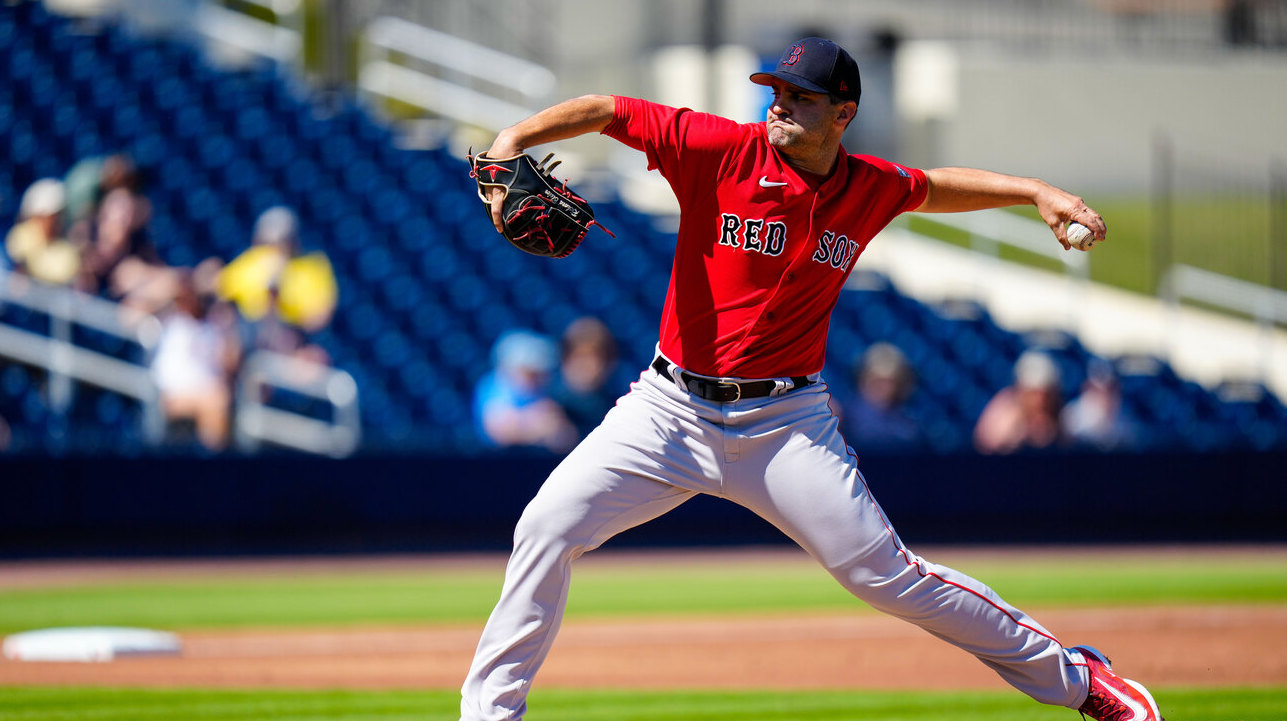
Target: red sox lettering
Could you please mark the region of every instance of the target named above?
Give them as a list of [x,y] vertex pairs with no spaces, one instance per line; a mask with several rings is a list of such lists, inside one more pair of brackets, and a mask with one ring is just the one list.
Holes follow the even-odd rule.
[[825,230],[817,240],[817,248],[811,257],[814,262],[830,264],[834,268],[846,271],[861,252],[864,245],[843,235],[838,235],[830,230]]
[[[748,252],[757,252],[766,256],[776,257],[781,255],[786,245],[787,225],[780,221],[768,221],[764,219],[744,219],[733,213],[723,213],[719,245],[742,249]],[[828,265],[838,270],[847,271],[863,249],[863,244],[830,230],[825,230],[816,240],[816,248],[811,257],[814,262]]]
[[735,214],[726,213],[722,215],[722,226],[719,244],[775,257],[781,255],[785,247],[787,234],[787,226],[784,222],[761,219],[744,220]]

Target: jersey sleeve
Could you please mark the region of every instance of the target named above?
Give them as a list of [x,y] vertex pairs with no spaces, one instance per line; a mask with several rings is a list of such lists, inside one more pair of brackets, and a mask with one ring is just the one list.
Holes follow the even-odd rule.
[[928,182],[923,170],[896,163],[878,157],[863,155],[858,158],[880,174],[882,191],[898,197],[900,201],[892,210],[895,215],[914,210],[924,202],[928,191]]
[[616,96],[614,117],[601,133],[645,153],[649,169],[658,170],[670,183],[681,198],[687,193],[710,188],[721,166],[738,145],[737,141],[745,128],[732,120],[683,108],[676,108],[640,99]]

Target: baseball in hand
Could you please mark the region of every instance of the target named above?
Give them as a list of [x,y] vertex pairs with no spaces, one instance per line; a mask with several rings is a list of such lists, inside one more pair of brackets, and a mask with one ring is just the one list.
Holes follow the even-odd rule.
[[1071,222],[1068,226],[1066,232],[1066,238],[1070,245],[1078,250],[1087,251],[1096,244],[1097,240],[1094,236],[1093,232],[1087,227],[1076,222]]

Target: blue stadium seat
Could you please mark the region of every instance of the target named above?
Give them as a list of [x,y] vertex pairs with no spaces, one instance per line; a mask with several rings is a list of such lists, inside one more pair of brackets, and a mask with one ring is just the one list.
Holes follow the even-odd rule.
[[17,21],[11,13],[0,13],[0,53],[7,52],[10,50],[19,31]]
[[[287,205],[299,212],[307,246],[324,249],[334,265],[343,299],[330,329],[314,338],[359,381],[367,436],[375,447],[389,447],[410,440],[459,448],[475,447],[470,398],[473,385],[490,366],[490,343],[505,330],[521,325],[554,335],[585,313],[601,317],[620,339],[623,374],[631,379],[651,357],[675,235],[657,231],[650,218],[613,199],[595,205],[601,221],[618,234],[615,240],[595,230],[572,257],[552,264],[499,246],[464,163],[446,150],[414,151],[397,148],[391,130],[350,98],[331,105],[316,104],[266,64],[233,73],[213,68],[194,47],[173,40],[141,38],[109,24],[101,33],[84,35],[37,3],[0,4],[0,146],[8,167],[0,176],[0,219],[11,220],[20,191],[38,177],[61,174],[85,155],[127,150],[146,172],[154,205],[153,233],[166,262],[188,266],[214,254],[227,260],[245,248],[256,215],[271,205]],[[1092,355],[1073,337],[1030,338],[1001,329],[981,308],[927,306],[902,294],[884,277],[860,269],[852,278],[859,290],[844,293],[833,317],[827,374],[837,390],[850,388],[849,365],[872,342],[885,339],[901,346],[916,367],[922,387],[910,408],[940,450],[968,449],[973,421],[991,393],[1010,382],[1014,360],[1028,347],[1048,348],[1064,373],[1066,394],[1076,393]],[[1127,362],[1122,378],[1124,407],[1163,444],[1200,448],[1287,446],[1287,411],[1273,395],[1228,399],[1180,379],[1160,361],[1144,370]],[[82,390],[66,430],[48,411],[29,372],[11,365],[0,371],[0,412],[20,418],[22,443],[70,442],[80,432],[93,448],[141,448],[137,403],[104,391]],[[1,308],[5,322],[34,325],[40,320]],[[115,355],[130,352],[105,338],[83,338]],[[307,408],[304,398],[285,401]]]

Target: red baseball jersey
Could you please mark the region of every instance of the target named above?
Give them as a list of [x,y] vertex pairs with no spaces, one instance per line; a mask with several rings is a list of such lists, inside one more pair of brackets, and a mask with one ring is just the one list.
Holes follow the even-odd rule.
[[670,183],[682,209],[673,268],[660,326],[660,349],[671,361],[695,373],[720,377],[763,378],[808,375],[822,370],[831,311],[855,262],[872,238],[896,216],[920,205],[927,193],[924,172],[869,156],[848,155],[842,147],[837,168],[828,179],[806,177],[791,167],[768,142],[765,123],[742,124],[720,117],[631,98],[615,97],[615,116],[602,133],[646,153],[649,169],[657,169]]

